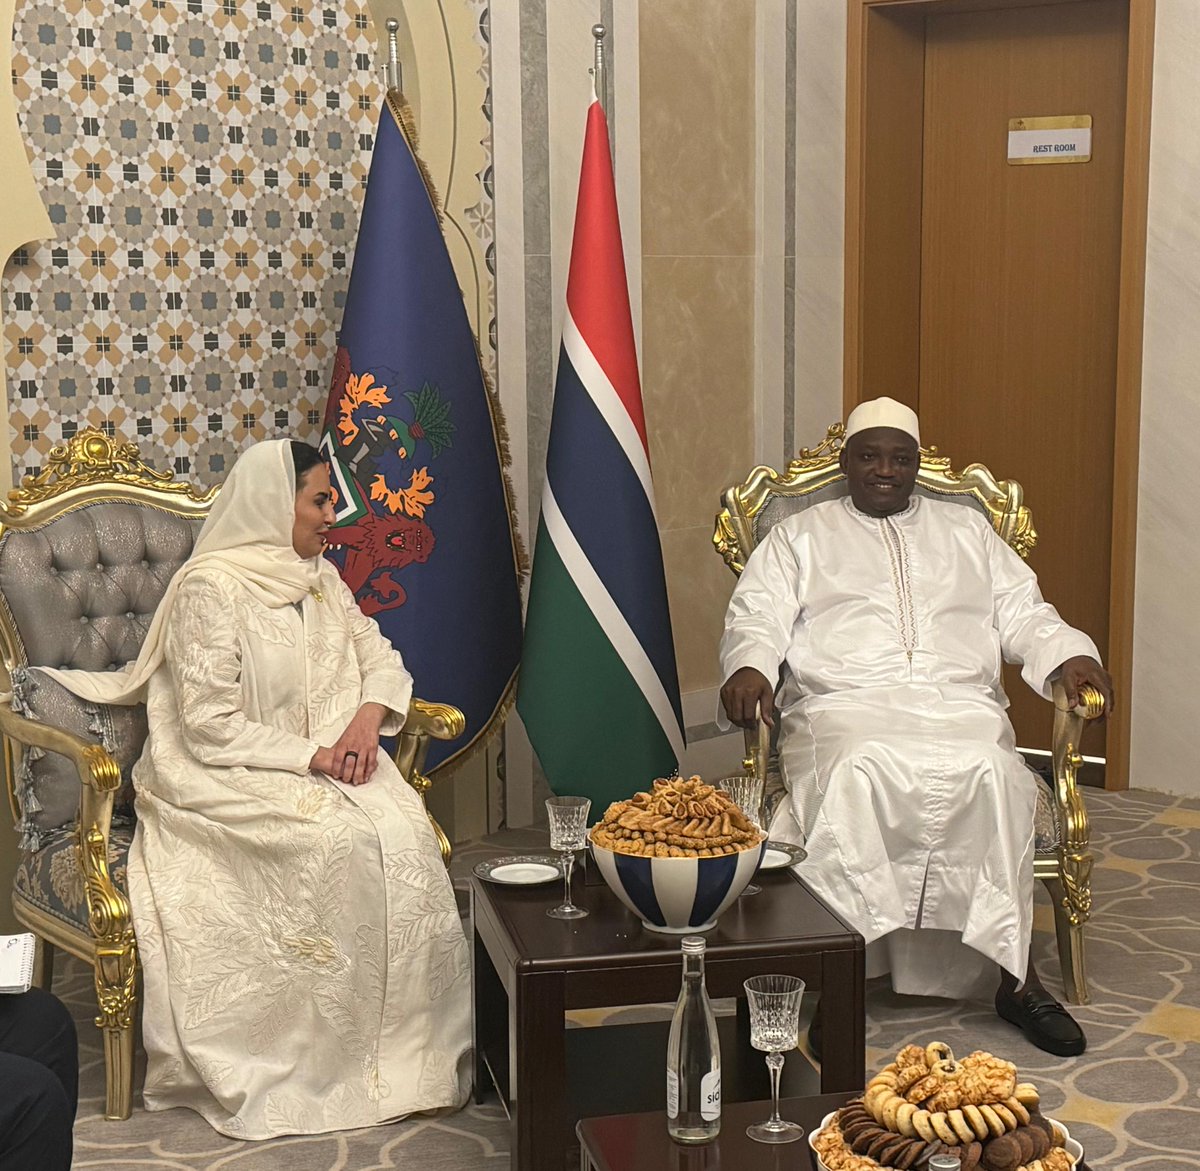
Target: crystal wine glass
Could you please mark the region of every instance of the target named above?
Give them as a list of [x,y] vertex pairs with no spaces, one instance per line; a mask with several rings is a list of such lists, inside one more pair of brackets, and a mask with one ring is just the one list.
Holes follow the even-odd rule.
[[772,974],[753,977],[744,982],[749,1004],[752,1047],[767,1054],[766,1061],[770,1073],[772,1096],[772,1114],[769,1120],[749,1126],[746,1133],[754,1141],[771,1144],[789,1143],[803,1138],[804,1130],[798,1124],[780,1119],[779,1108],[780,1077],[784,1061],[783,1052],[797,1047],[798,1041],[800,1003],[805,987],[804,981],[792,976]]
[[547,798],[546,803],[550,827],[551,847],[562,854],[562,866],[564,877],[564,900],[562,904],[547,911],[548,916],[560,919],[574,919],[586,917],[590,912],[574,905],[571,900],[570,883],[575,857],[575,852],[585,846],[588,813],[590,809],[590,799],[570,796]]
[[[751,775],[739,775],[723,779],[718,785],[723,788],[745,816],[758,827],[762,828],[762,810],[764,790],[763,779]],[[743,896],[753,895],[761,892],[762,888],[751,881],[742,891]]]

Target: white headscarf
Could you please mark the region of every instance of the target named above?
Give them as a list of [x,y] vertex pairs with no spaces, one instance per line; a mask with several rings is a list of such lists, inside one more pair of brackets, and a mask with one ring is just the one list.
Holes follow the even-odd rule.
[[292,546],[296,481],[289,439],[260,442],[242,454],[228,476],[202,528],[191,555],[171,579],[153,617],[138,658],[119,672],[63,671],[47,667],[39,668],[76,694],[97,703],[131,704],[143,700],[148,680],[163,661],[166,628],[179,588],[189,575],[200,569],[218,568],[235,577],[260,605],[276,608],[295,603],[306,594],[317,589],[322,557],[302,559]]
[[889,397],[884,396],[863,402],[851,411],[846,420],[844,439],[848,441],[857,432],[879,427],[893,428],[909,435],[920,444],[918,416],[910,407]]

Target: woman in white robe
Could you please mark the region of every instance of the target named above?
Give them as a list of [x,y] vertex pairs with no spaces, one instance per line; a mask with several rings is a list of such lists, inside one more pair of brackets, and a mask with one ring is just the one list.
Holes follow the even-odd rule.
[[130,896],[144,974],[145,1103],[148,1109],[189,1106],[227,1136],[254,1139],[366,1126],[464,1103],[469,1092],[470,1000],[469,959],[452,889],[421,801],[377,743],[402,727],[413,686],[404,664],[320,553],[332,518],[328,472],[312,447],[299,457],[299,486],[290,443],[278,440],[250,448],[231,472],[190,559],[178,572],[158,609],[139,660],[122,674],[54,673],[71,689],[102,702],[132,702],[146,694],[150,736],[134,772],[138,823],[128,862]]

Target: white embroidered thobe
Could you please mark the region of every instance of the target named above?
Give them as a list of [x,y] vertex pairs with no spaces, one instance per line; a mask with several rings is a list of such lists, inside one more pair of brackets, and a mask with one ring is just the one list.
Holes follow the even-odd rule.
[[379,702],[390,710],[383,733],[398,732],[411,696],[411,677],[374,622],[364,617],[332,567],[321,566],[320,591],[296,606],[264,607],[220,568],[194,572],[182,585],[169,619],[165,660],[149,681],[147,746],[134,771],[138,824],[128,863],[131,903],[144,973],[145,1102],[149,1109],[189,1106],[225,1134],[250,1139],[367,1126],[418,1111],[462,1105],[469,1089],[470,1001],[469,958],[450,883],[421,801],[382,751],[371,782],[352,788],[308,769],[316,747],[332,745],[363,701]]
[[872,967],[890,969],[898,992],[958,997],[977,993],[998,965],[1023,979],[1031,930],[1036,779],[1018,755],[1000,678],[1001,659],[1022,664],[1025,682],[1048,698],[1054,671],[1072,655],[1100,656],[1090,638],[1067,625],[1041,597],[1034,572],[997,536],[986,517],[969,506],[915,497],[904,512],[885,518],[868,517],[846,498],[824,502],[775,525],[749,559],[729,605],[721,651],[723,677],[750,665],[774,682],[783,663],[788,667],[779,698],[781,764],[790,799],[781,803],[770,833],[804,843],[809,853],[797,872],[866,938]]

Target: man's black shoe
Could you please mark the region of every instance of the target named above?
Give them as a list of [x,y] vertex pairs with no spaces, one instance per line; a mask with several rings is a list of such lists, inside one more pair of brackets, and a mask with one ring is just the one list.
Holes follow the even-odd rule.
[[811,1054],[819,1063],[822,1059],[822,1032],[821,1023],[822,1019],[819,1002],[809,1026],[808,1035],[808,1047]]
[[996,1011],[1001,1018],[1018,1027],[1031,1042],[1041,1050],[1060,1056],[1077,1056],[1085,1052],[1087,1041],[1082,1029],[1062,1005],[1043,989],[1035,987],[1021,995],[999,991],[995,1000]]

